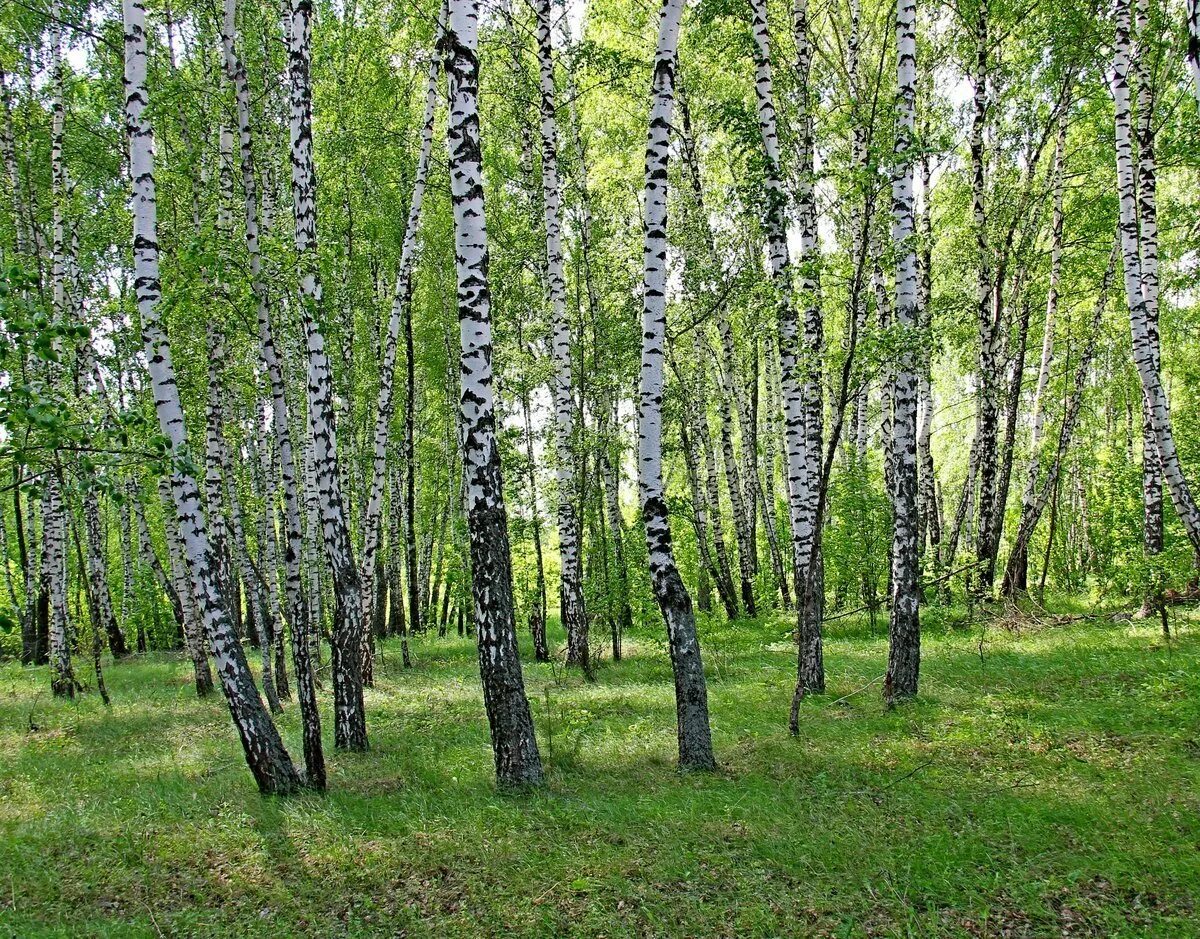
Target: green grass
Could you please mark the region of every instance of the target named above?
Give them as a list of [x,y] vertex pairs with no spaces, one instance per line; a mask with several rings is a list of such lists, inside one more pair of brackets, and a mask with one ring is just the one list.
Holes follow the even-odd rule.
[[[544,793],[508,796],[495,791],[473,647],[464,640],[416,641],[416,669],[404,673],[391,643],[368,701],[371,753],[330,755],[330,793],[276,801],[256,794],[221,699],[195,700],[186,663],[162,655],[108,668],[111,713],[91,693],[73,704],[50,699],[46,671],[0,665],[0,934],[19,936],[425,936],[1081,936],[1200,936],[1200,637],[1185,624],[1169,646],[1151,625],[1096,620],[1020,629],[950,627],[961,615],[930,610],[920,700],[888,713],[872,680],[883,672],[887,641],[859,620],[831,623],[826,649],[830,694],[804,702],[798,740],[785,733],[793,667],[788,628],[781,620],[703,629],[719,772],[686,777],[675,772],[672,685],[663,642],[650,630],[627,640],[627,661],[599,667],[594,684],[550,666],[525,665],[549,781]],[[293,754],[300,752],[294,704],[281,721]]]

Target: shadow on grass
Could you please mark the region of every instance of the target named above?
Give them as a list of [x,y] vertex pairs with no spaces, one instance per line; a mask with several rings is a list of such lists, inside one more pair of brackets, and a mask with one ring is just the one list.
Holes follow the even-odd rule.
[[[390,643],[369,698],[370,753],[330,753],[330,793],[287,800],[261,799],[253,790],[221,701],[198,703],[177,691],[187,663],[150,660],[113,668],[115,709],[38,702],[47,729],[31,735],[22,723],[43,676],[3,669],[0,711],[0,870],[10,871],[13,910],[31,935],[68,921],[80,933],[137,934],[153,908],[164,932],[254,935],[575,935],[986,934],[1043,935],[1083,926],[1105,935],[1192,935],[1200,833],[1200,761],[1184,744],[1197,733],[1198,643],[1185,633],[1171,651],[1153,648],[1145,630],[1088,623],[1016,636],[986,632],[981,661],[975,635],[951,630],[927,634],[922,699],[887,712],[871,680],[882,670],[887,646],[871,636],[832,636],[826,649],[831,692],[805,701],[798,740],[785,732],[793,665],[786,622],[710,628],[704,638],[719,772],[684,776],[675,771],[674,703],[665,651],[656,635],[631,637],[626,660],[599,668],[595,683],[557,667],[528,663],[524,670],[550,781],[545,791],[517,796],[496,792],[472,644],[462,640],[413,642],[417,668],[404,671]],[[298,754],[295,705],[280,723]]]

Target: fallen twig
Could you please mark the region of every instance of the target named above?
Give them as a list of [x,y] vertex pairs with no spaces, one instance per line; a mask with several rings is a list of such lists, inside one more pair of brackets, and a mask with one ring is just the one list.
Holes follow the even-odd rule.
[[880,675],[872,679],[864,685],[834,701],[831,706],[837,705],[845,701],[849,698],[865,690],[872,685],[881,680],[885,677],[886,673],[881,673]]

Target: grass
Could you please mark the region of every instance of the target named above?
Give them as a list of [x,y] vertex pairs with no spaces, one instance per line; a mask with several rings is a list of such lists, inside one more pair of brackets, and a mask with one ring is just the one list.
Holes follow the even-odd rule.
[[[391,643],[367,700],[372,752],[330,755],[330,793],[276,801],[256,794],[221,699],[195,700],[186,663],[158,654],[108,669],[111,713],[91,694],[72,704],[50,699],[46,671],[0,665],[0,936],[481,936],[1200,936],[1200,637],[1185,624],[1169,645],[1152,625],[1093,619],[1062,626],[956,627],[929,611],[920,700],[888,712],[878,696],[887,640],[856,619],[832,623],[825,652],[831,691],[804,703],[798,740],[785,733],[793,667],[787,624],[779,621],[706,627],[703,634],[719,772],[685,777],[675,772],[672,685],[663,642],[650,630],[627,639],[627,661],[603,664],[592,684],[554,667],[526,663],[526,677],[550,779],[544,792],[517,796],[496,792],[472,646],[466,640],[416,641],[416,669],[404,673]],[[281,720],[292,754],[300,752],[295,705]]]

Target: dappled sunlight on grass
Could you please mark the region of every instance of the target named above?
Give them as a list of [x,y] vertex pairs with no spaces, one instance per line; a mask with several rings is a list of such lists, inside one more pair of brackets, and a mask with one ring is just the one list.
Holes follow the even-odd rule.
[[[718,772],[695,776],[676,772],[673,693],[664,645],[654,633],[627,643],[624,662],[601,661],[592,682],[557,665],[526,663],[525,676],[550,784],[544,792],[516,796],[496,792],[473,647],[467,640],[414,640],[415,669],[401,669],[398,648],[389,642],[367,701],[372,750],[364,755],[329,752],[330,793],[287,800],[261,799],[254,790],[222,701],[193,698],[186,661],[146,657],[110,668],[111,714],[88,694],[72,705],[43,694],[44,671],[0,666],[0,868],[10,872],[10,890],[0,890],[0,922],[20,935],[58,935],[67,921],[86,934],[408,935],[968,934],[966,923],[1010,923],[1016,935],[1059,934],[1065,909],[1097,935],[1195,935],[1200,833],[1200,641],[1186,627],[1168,648],[1150,627],[1094,621],[1016,631],[972,625],[926,634],[922,698],[887,711],[879,694],[887,641],[846,620],[826,644],[829,692],[803,702],[798,739],[785,730],[794,669],[788,621],[703,625]],[[290,702],[280,724],[293,755],[299,752],[298,709]]]

